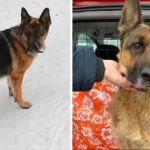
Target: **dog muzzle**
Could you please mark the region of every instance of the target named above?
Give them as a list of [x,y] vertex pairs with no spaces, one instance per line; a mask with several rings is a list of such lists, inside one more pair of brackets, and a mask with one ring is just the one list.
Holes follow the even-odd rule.
[[33,54],[39,53],[43,53],[42,49],[41,51],[40,48],[40,47],[38,43],[36,43],[38,42],[27,45],[27,51],[29,55],[30,53]]

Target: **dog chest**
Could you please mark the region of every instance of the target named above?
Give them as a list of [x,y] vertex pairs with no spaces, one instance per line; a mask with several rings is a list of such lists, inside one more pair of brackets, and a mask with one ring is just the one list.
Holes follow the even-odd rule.
[[[142,91],[134,92],[129,92],[125,90],[121,90],[121,91],[117,93],[115,97],[113,98],[111,112],[112,110],[112,128],[114,137],[119,140],[124,139],[131,141],[139,141],[136,143],[141,143],[141,145],[142,146],[145,141],[149,141],[147,142],[150,143],[150,99],[149,92],[140,92]],[[146,145],[149,146],[150,146],[150,145]]]

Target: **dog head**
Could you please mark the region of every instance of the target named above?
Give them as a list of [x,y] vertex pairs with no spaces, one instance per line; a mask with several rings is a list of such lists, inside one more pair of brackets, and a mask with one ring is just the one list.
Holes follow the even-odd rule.
[[20,25],[21,33],[23,37],[26,44],[26,49],[28,53],[34,53],[43,52],[39,50],[42,48],[44,48],[44,41],[47,35],[49,29],[50,23],[51,25],[51,20],[49,12],[49,9],[47,8],[44,9],[40,17],[38,18],[31,17],[28,13],[25,8],[22,8],[21,13],[21,23]]
[[141,89],[149,89],[150,87],[150,28],[148,25],[144,24],[144,22],[142,18],[142,12],[141,14],[140,4],[138,0],[126,0],[124,6],[122,13],[122,15],[119,23],[118,28],[120,34],[121,46],[121,50],[118,56],[119,61],[120,71],[124,76],[126,76],[129,81],[132,82],[135,87]]

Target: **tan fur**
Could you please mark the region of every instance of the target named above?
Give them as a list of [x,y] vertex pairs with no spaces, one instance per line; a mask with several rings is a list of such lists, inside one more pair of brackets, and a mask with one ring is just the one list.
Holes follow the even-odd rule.
[[30,24],[35,23],[39,24],[39,22],[36,18],[32,17],[30,23]]
[[[15,67],[17,68],[13,68],[12,72],[10,74],[12,85],[14,90],[13,90],[15,94],[13,95],[15,95],[15,99],[22,108],[27,108],[31,106],[32,105],[28,102],[23,101],[22,96],[22,82],[24,75],[24,74],[28,68],[31,64],[32,63],[32,59],[30,58],[24,57],[22,54],[19,61],[19,58],[18,60],[19,64]],[[23,59],[23,60],[20,59],[24,58]]]
[[[14,96],[15,101],[18,103],[21,108],[27,108],[31,107],[31,103],[27,101],[22,98],[22,84],[25,72],[29,68],[32,63],[33,60],[36,56],[39,51],[37,52],[33,52],[33,50],[37,51],[37,49],[45,48],[44,44],[51,21],[49,14],[49,9],[45,8],[40,17],[41,18],[35,18],[30,16],[24,8],[22,8],[21,17],[22,15],[22,24],[20,24],[25,26],[20,27],[19,26],[13,27],[10,31],[11,38],[11,42],[9,43],[8,41],[9,49],[10,47],[10,52],[12,59],[12,64],[11,69],[8,74],[7,79],[8,83],[9,93],[10,96]],[[35,47],[29,50],[29,47],[31,47],[31,44],[35,44],[36,48]],[[43,29],[38,27],[43,26]],[[24,27],[23,31],[21,31],[23,27]]]
[[[27,101],[23,100],[22,95],[22,83],[24,75],[26,71],[30,66],[31,65],[34,58],[34,56],[28,55],[26,51],[18,42],[14,42],[14,47],[12,55],[13,59],[12,65],[12,69],[9,75],[8,74],[8,78],[9,92],[10,96],[14,96],[15,100],[19,105],[19,106],[23,108],[27,108],[31,107],[31,103]],[[24,43],[25,42],[20,40],[22,39],[18,40],[22,43]]]
[[[114,97],[112,103],[111,109],[112,117],[112,130],[114,139],[116,140],[120,149],[132,149],[136,150],[143,149],[150,149],[150,89],[143,86],[143,90],[139,89],[135,92],[131,91],[127,91],[121,88],[118,93]],[[144,24],[141,19],[140,13],[140,9],[138,0],[127,0],[124,7],[122,17],[119,26],[120,33],[121,39],[121,50],[118,56],[119,60],[120,72],[124,74],[128,78],[129,74],[129,70],[134,72],[140,65],[141,69],[148,66],[150,69],[150,27]],[[142,41],[145,45],[141,52],[137,52],[137,51],[129,47],[134,43],[139,42],[135,40],[142,36]],[[128,18],[126,12],[130,9],[132,14],[135,15],[133,18],[129,16]],[[133,19],[133,23],[131,19],[131,18]]]
[[121,89],[119,92],[113,99],[112,108],[112,113],[113,121],[112,128],[113,136],[117,141],[118,144],[121,149],[150,149],[150,93],[149,91],[143,92],[145,91],[132,92]]

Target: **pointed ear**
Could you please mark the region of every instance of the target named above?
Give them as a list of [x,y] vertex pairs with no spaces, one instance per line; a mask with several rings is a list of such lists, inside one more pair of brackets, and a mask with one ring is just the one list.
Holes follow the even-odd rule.
[[139,0],[125,0],[125,3],[122,11],[122,15],[118,26],[118,29],[120,33],[120,37],[121,36],[128,31],[133,29],[136,25],[141,24],[143,22],[141,10]]
[[21,21],[22,23],[26,23],[30,21],[31,18],[26,9],[23,7],[21,10]]
[[43,23],[47,31],[48,31],[49,27],[51,23],[51,19],[49,11],[49,8],[45,8],[42,13],[39,19],[40,22]]

